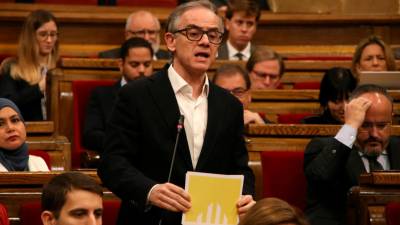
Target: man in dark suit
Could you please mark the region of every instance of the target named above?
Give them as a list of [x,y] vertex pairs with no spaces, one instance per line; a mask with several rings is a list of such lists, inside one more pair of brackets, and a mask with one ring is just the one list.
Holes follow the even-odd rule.
[[252,0],[230,0],[228,3],[228,8],[226,13],[225,24],[226,29],[229,33],[226,42],[222,44],[219,48],[218,53],[218,59],[241,60],[249,60],[251,53],[255,48],[251,41],[256,31],[260,15],[260,10],[259,6],[256,1]]
[[[244,174],[243,196],[239,199],[236,206],[240,217],[255,203],[251,196],[254,192],[254,176],[248,165],[248,156],[243,137],[243,110],[240,102],[228,92],[209,82],[206,72],[215,59],[218,46],[222,39],[223,25],[222,21],[215,12],[215,6],[206,0],[188,2],[177,7],[169,16],[165,38],[166,44],[173,57],[172,65],[168,65],[161,71],[147,78],[137,80],[123,87],[120,91],[107,127],[105,150],[99,168],[98,173],[106,187],[123,200],[117,225],[128,224],[165,225],[169,224],[173,225],[180,224],[182,212],[187,212],[191,207],[190,195],[184,190],[186,172],[191,171],[224,174]],[[177,134],[178,121],[182,114],[184,118],[184,125],[178,140],[175,158],[172,163],[175,141]],[[168,178],[171,165],[173,165],[170,179]]]
[[317,138],[312,140],[307,147],[304,156],[304,168],[308,184],[306,213],[312,225],[339,225],[346,224],[346,209],[347,193],[352,186],[358,185],[358,180],[361,173],[379,170],[400,169],[400,156],[399,141],[396,137],[391,137],[391,128],[393,108],[392,98],[387,93],[385,89],[376,85],[365,85],[357,88],[353,93],[348,104],[345,106],[345,123],[334,138]]
[[121,47],[120,50],[119,68],[122,74],[122,78],[112,86],[97,87],[93,90],[87,106],[83,135],[83,145],[87,148],[98,152],[102,152],[104,147],[103,144],[105,137],[106,122],[110,116],[117,93],[122,86],[131,81],[144,76],[148,76],[152,74],[152,59],[153,51],[150,44],[145,40],[138,37],[134,37],[124,42]]
[[[155,17],[152,13],[147,11],[141,10],[142,11],[132,12],[127,19],[125,29],[125,40],[134,37],[139,37],[143,38],[149,42],[150,42],[154,51],[154,60],[161,59],[169,59],[170,55],[168,51],[159,48],[160,46],[160,23],[157,17]],[[120,49],[118,48],[109,50],[98,53],[100,58],[119,58],[119,53]]]

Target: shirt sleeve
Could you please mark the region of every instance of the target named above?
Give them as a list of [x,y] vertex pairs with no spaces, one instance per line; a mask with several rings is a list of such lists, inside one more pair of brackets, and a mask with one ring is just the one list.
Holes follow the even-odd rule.
[[356,139],[357,133],[357,129],[356,129],[349,125],[345,124],[344,124],[338,132],[335,137],[336,141],[337,140],[351,149]]

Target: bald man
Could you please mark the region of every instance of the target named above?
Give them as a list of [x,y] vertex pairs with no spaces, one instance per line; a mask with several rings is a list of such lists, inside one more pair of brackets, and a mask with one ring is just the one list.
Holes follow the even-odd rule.
[[[125,41],[133,37],[140,37],[148,41],[152,46],[154,53],[153,59],[168,59],[171,57],[168,51],[159,48],[160,46],[160,23],[157,17],[150,12],[142,10],[131,13],[127,19],[125,29]],[[120,48],[116,48],[98,53],[100,58],[119,58],[120,54]]]
[[393,110],[393,104],[392,99],[387,93],[385,89],[376,85],[369,84],[358,87],[352,94],[350,101],[345,107],[345,123],[334,138],[315,138],[307,146],[304,157],[304,167],[308,185],[306,214],[312,225],[320,224],[329,225],[335,225],[346,224],[346,208],[347,194],[350,188],[359,184],[358,180],[361,173],[370,172],[376,170],[396,170],[400,169],[400,158],[399,139],[391,136],[391,129]]

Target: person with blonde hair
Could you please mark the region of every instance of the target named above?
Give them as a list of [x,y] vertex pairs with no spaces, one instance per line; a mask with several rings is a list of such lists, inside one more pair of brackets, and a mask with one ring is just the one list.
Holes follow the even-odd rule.
[[2,75],[0,81],[0,97],[4,97],[9,99],[16,103],[20,109],[24,118],[28,121],[33,121],[44,120],[47,118],[46,111],[46,103],[45,99],[46,87],[46,75],[48,70],[55,68],[58,58],[58,30],[55,17],[50,12],[43,10],[35,10],[29,14],[23,26],[19,39],[19,44],[18,55],[16,59],[11,58],[2,63],[1,68]]
[[280,199],[271,197],[260,200],[251,208],[240,222],[239,225],[307,225],[309,224],[304,216],[301,211],[295,208],[286,202]]
[[354,53],[352,61],[352,66],[351,68],[354,75],[358,78],[361,71],[396,71],[396,66],[394,56],[392,51],[390,47],[378,36],[372,35],[360,41],[357,46]]

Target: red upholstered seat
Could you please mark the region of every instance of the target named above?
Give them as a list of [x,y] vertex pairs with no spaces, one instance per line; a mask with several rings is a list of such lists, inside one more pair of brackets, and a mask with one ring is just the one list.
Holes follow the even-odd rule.
[[29,154],[32,155],[38,156],[42,158],[43,158],[46,163],[46,164],[50,171],[51,169],[51,160],[50,156],[46,151],[40,150],[29,150]]
[[0,225],[9,225],[9,221],[8,214],[6,207],[4,205],[0,203]]
[[61,4],[78,5],[96,5],[98,4],[98,0],[34,0],[35,3],[48,4]]
[[293,89],[304,89],[319,90],[320,88],[320,82],[299,82],[294,84]]
[[168,7],[173,8],[177,6],[177,0],[153,0],[149,1],[143,0],[116,0],[116,5],[119,6],[134,6],[153,7]]
[[[19,225],[42,225],[41,218],[40,219],[41,211],[41,205],[40,201],[36,201],[34,202],[29,202],[21,204],[20,209],[19,215],[21,220]],[[115,225],[117,220],[118,213],[120,206],[120,201],[118,200],[103,200],[103,225]]]
[[386,224],[389,225],[400,225],[400,202],[391,202],[387,204],[385,208],[386,220]]
[[266,151],[261,153],[261,157],[263,178],[263,197],[276,197],[286,201],[299,209],[304,210],[306,205],[306,179],[303,170],[304,153],[301,151]]
[[113,85],[116,81],[108,80],[80,80],[72,82],[73,102],[73,110],[74,114],[73,119],[73,146],[71,154],[71,160],[72,168],[81,168],[81,156],[84,151],[84,149],[81,144],[81,140],[82,134],[86,113],[86,107],[92,91],[95,87],[100,86],[109,86]]
[[302,119],[306,117],[308,117],[314,115],[313,113],[291,113],[287,114],[277,114],[277,122],[283,124],[300,124]]

